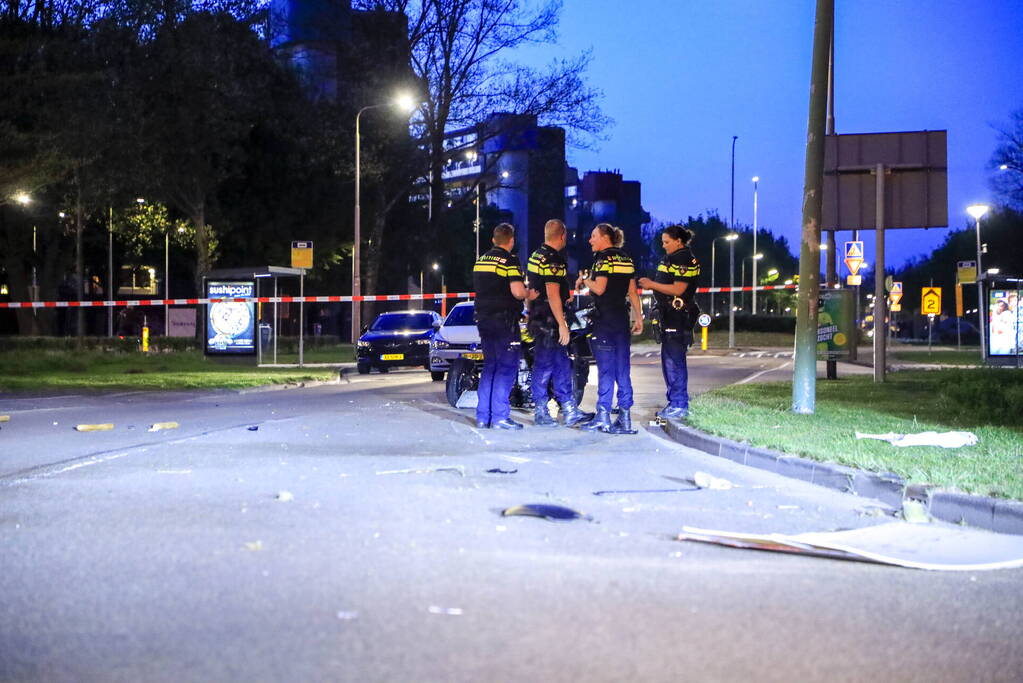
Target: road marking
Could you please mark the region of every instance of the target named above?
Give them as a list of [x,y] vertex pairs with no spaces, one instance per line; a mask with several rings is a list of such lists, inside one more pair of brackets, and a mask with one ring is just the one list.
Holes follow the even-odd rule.
[[735,384],[744,384],[754,380],[765,374],[783,369],[792,364],[790,362],[786,362],[774,368],[770,368],[760,371],[734,383]]

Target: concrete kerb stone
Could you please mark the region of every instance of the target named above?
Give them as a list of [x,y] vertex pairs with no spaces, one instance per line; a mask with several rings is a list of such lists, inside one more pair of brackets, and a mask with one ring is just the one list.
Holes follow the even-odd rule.
[[667,420],[663,431],[677,443],[738,463],[765,470],[825,487],[879,500],[889,506],[900,509],[905,498],[923,499],[931,516],[942,521],[965,524],[1002,533],[1023,535],[1023,502],[1012,501],[939,490],[923,485],[908,486],[902,478],[892,473],[877,474],[831,463],[823,463],[766,449],[754,447],[750,444],[708,434],[675,420]]

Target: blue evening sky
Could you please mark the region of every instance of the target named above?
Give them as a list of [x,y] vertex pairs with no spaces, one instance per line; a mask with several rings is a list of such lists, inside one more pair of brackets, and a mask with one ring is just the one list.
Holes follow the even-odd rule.
[[[730,210],[730,155],[732,135],[738,135],[735,172],[735,221],[740,224],[752,224],[752,176],[759,175],[759,224],[787,237],[798,255],[814,6],[814,0],[564,0],[558,44],[519,51],[526,62],[539,64],[592,49],[589,82],[605,92],[604,111],[617,122],[598,151],[569,149],[569,162],[581,170],[620,169],[625,178],[642,181],[643,203],[656,219],[671,221],[715,210],[727,222]],[[970,221],[963,208],[970,203],[990,200],[988,163],[997,137],[992,125],[1006,125],[1011,111],[1023,106],[1023,0],[836,0],[836,129],[839,134],[947,128],[949,148],[949,221],[956,228]],[[941,244],[946,229],[888,231],[887,252],[889,267]],[[865,232],[867,261],[873,260],[873,232]],[[839,232],[839,243],[851,237]]]

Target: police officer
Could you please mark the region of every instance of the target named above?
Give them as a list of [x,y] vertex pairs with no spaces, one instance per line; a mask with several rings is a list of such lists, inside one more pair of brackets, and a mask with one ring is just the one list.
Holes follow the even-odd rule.
[[[634,277],[635,269],[633,261],[622,249],[624,238],[622,231],[606,223],[599,223],[593,230],[589,241],[595,256],[590,278],[581,274],[577,285],[586,285],[594,297],[595,310],[592,316],[593,326],[590,335],[590,342],[598,370],[597,414],[593,420],[582,427],[586,430],[622,434],[633,434],[630,410],[634,402],[630,374],[631,333],[636,335],[642,331],[643,319]],[[609,420],[615,383],[617,387],[618,418],[614,424]],[[630,326],[629,311],[631,303],[632,321]]]
[[549,394],[547,385],[552,384],[564,424],[569,427],[585,420],[592,416],[580,411],[574,400],[572,388],[572,367],[568,352],[570,334],[564,308],[572,301],[572,291],[567,278],[567,265],[562,254],[567,242],[567,230],[562,220],[553,219],[546,222],[544,229],[545,242],[531,255],[527,264],[530,289],[536,291],[530,298],[529,331],[534,340],[531,393],[534,403],[534,424],[538,426],[555,426],[559,423],[548,411]]
[[654,278],[639,278],[640,288],[653,290],[658,312],[657,321],[660,331],[662,372],[667,390],[667,405],[656,414],[662,418],[680,418],[688,416],[689,398],[687,384],[688,378],[686,353],[693,340],[693,325],[700,312],[695,303],[696,280],[700,273],[700,265],[689,246],[695,233],[679,225],[673,225],[664,229],[661,235],[661,241],[666,254],[659,264]]
[[477,428],[522,429],[522,425],[510,419],[509,397],[518,369],[521,344],[518,322],[522,309],[522,301],[528,297],[519,260],[512,252],[514,245],[514,227],[502,222],[494,229],[492,241],[494,246],[477,260],[473,269],[473,278],[476,295],[475,312],[484,355],[483,366],[478,389]]

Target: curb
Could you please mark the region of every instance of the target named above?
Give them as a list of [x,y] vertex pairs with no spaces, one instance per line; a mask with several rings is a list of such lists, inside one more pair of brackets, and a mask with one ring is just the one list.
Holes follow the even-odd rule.
[[831,463],[823,463],[705,433],[675,420],[668,420],[664,427],[665,434],[678,443],[744,465],[764,470],[817,485],[864,497],[875,498],[892,507],[901,508],[905,500],[916,500],[924,503],[930,516],[946,522],[968,525],[1001,533],[1023,535],[1023,502],[972,495],[921,485],[907,485],[904,479],[894,474],[879,474]]

